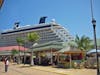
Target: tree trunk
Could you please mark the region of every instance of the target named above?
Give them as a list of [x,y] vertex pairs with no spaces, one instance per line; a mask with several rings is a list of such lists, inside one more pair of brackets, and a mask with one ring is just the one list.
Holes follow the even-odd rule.
[[72,63],[71,54],[69,54],[70,60],[70,68],[72,68]]

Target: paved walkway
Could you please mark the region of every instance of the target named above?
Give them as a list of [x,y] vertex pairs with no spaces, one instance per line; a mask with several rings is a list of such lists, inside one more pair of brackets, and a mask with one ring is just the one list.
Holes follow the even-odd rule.
[[58,74],[56,73],[43,71],[35,69],[33,69],[29,66],[25,66],[16,64],[10,64],[9,67],[8,72],[4,72],[4,63],[1,63],[0,61],[0,75],[61,75],[63,74]]
[[[33,66],[21,64],[19,65],[14,63],[10,64],[13,65],[15,67],[24,68],[22,69],[26,68],[27,68],[27,70],[25,69],[27,71],[29,69],[30,69],[29,73],[30,72],[34,70],[43,71],[51,73],[54,73],[52,75],[56,74],[61,75],[96,75],[96,69],[66,69],[58,68],[54,68],[51,66]],[[25,73],[24,75],[26,75]],[[1,75],[1,74],[0,73],[0,75]],[[8,75],[8,74],[7,73],[7,75]],[[13,75],[14,75],[14,74],[13,73]],[[28,73],[28,75],[29,75],[29,74]]]
[[64,75],[96,75],[96,69],[66,69],[58,68],[54,68],[50,66],[49,67],[47,66],[35,66],[30,68],[41,70],[44,71],[52,72]]

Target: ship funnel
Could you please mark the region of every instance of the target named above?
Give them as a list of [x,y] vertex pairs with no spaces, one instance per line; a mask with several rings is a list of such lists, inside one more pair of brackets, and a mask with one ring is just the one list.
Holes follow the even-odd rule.
[[41,17],[39,23],[39,24],[44,23],[45,23],[45,21],[47,17],[45,16],[43,17]]
[[15,22],[14,24],[14,28],[12,29],[17,29],[19,26],[20,22]]

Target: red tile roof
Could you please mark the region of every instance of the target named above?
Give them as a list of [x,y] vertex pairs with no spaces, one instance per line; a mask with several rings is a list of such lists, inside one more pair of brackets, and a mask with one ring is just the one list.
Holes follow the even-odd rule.
[[0,51],[2,51],[7,50],[5,51],[12,50],[19,50],[19,47],[21,51],[28,50],[28,48],[24,48],[23,46],[7,46],[5,47],[0,47]]

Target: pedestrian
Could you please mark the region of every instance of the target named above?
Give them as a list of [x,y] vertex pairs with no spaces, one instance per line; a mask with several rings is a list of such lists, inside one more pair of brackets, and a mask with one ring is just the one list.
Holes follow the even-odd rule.
[[5,60],[5,72],[9,71],[8,70],[9,62],[7,57]]

